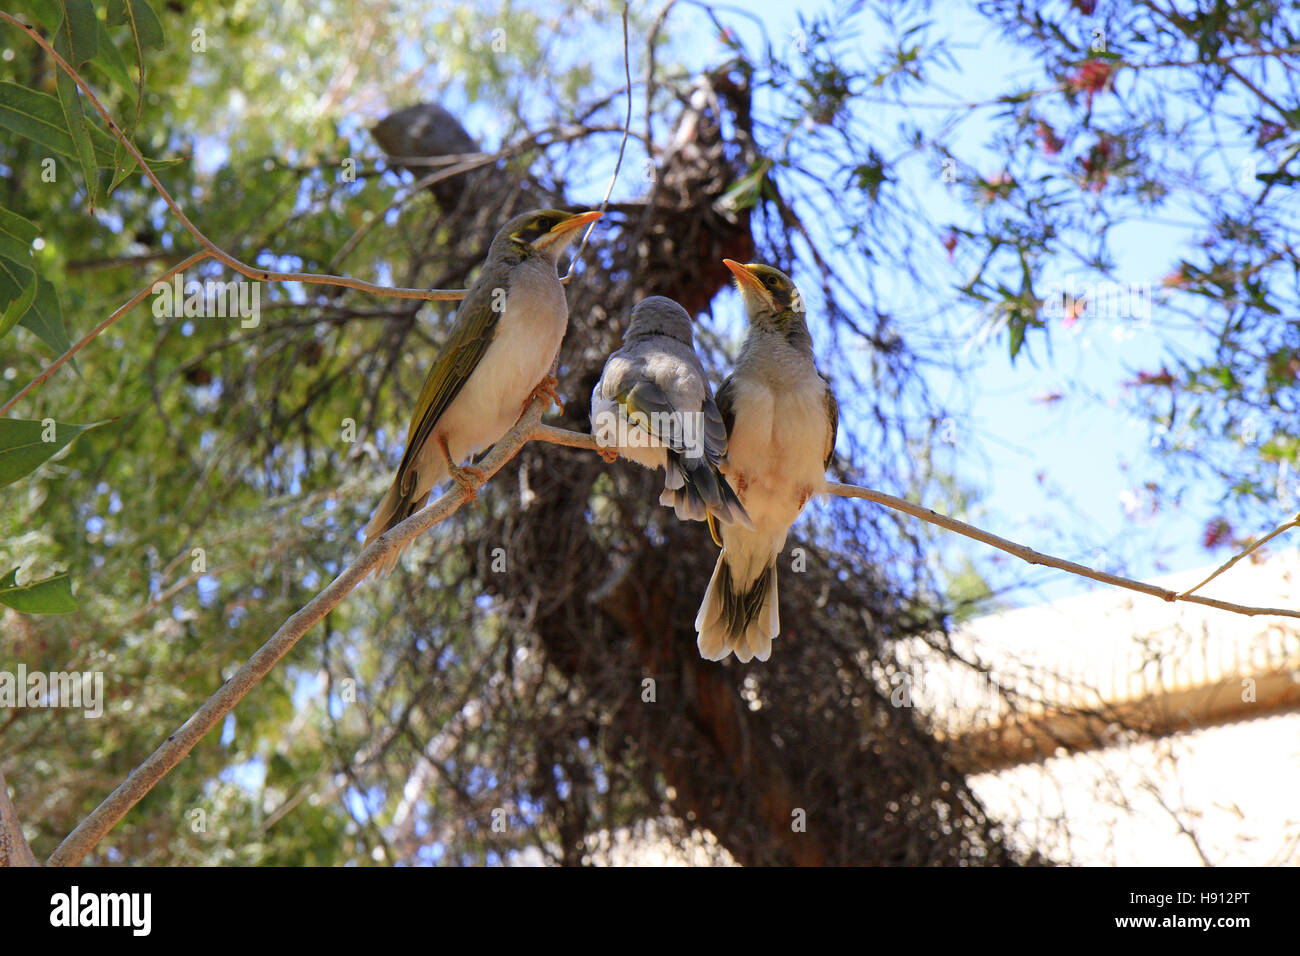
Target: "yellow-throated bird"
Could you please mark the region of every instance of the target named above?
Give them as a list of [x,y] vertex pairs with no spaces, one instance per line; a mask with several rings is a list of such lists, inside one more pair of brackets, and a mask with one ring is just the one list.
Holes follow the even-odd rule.
[[827,381],[817,372],[802,298],[788,276],[770,266],[723,260],[735,276],[750,326],[736,366],[717,393],[717,403],[728,429],[728,446],[724,471],[751,519],[753,530],[733,524],[720,527],[722,550],[695,623],[699,651],[705,659],[721,660],[733,651],[741,662],[769,659],[773,639],[780,633],[776,562],[792,525],[811,496],[825,487],[825,471],[833,454],[838,424],[838,405]]
[[665,485],[659,503],[674,508],[679,519],[704,521],[709,514],[726,523],[750,524],[747,513],[717,468],[727,449],[727,432],[703,367],[695,351],[691,317],[679,303],[662,296],[650,296],[634,306],[621,348],[608,357],[591,399],[591,424],[605,458],[613,462],[619,455],[649,468],[665,470]]
[[[473,495],[483,479],[481,472],[457,463],[498,441],[518,420],[522,411],[538,392],[554,394],[555,380],[549,376],[567,327],[568,305],[556,270],[559,256],[582,227],[600,217],[600,212],[569,213],[550,208],[522,214],[508,221],[494,237],[482,270],[457,310],[453,326],[424,383],[409,427],[405,451],[392,485],[366,527],[366,545],[424,506],[431,490],[449,476]],[[395,564],[400,550],[379,565],[380,574],[388,573]]]

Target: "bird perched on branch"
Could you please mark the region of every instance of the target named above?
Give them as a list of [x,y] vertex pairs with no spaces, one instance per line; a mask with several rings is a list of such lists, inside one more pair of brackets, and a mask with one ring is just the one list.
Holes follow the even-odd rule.
[[717,468],[727,446],[727,431],[694,346],[691,317],[680,304],[663,296],[650,296],[634,306],[621,348],[608,357],[591,399],[592,430],[608,462],[621,456],[651,469],[664,468],[665,480],[659,503],[674,508],[679,519],[704,521],[710,515],[722,522],[749,525],[749,516]]
[[721,526],[721,552],[695,622],[698,649],[705,659],[721,660],[734,651],[739,661],[767,660],[780,630],[776,562],[792,525],[812,495],[825,487],[825,472],[833,455],[838,423],[838,405],[827,381],[816,370],[803,299],[792,281],[777,269],[761,264],[744,265],[729,259],[723,261],[735,276],[749,322],[749,330],[735,369],[719,390],[716,401],[727,428],[728,448],[724,471],[751,519],[752,529],[734,524]]
[[[601,217],[601,212],[572,213],[544,208],[511,219],[495,234],[481,272],[456,312],[452,328],[424,383],[408,431],[406,447],[394,481],[366,528],[365,546],[425,505],[430,491],[449,476],[473,497],[484,479],[481,471],[457,463],[497,442],[516,422],[536,394],[548,394],[559,404],[550,375],[568,323],[568,305],[557,271],[559,256],[583,226]],[[394,567],[400,550],[379,565],[380,575]]]

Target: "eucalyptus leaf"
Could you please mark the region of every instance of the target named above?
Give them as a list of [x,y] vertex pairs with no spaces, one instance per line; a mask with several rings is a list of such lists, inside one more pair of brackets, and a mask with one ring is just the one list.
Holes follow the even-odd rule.
[[32,472],[83,433],[107,423],[110,419],[84,425],[60,423],[49,420],[0,419],[0,488],[5,486]]
[[40,614],[57,614],[75,611],[78,606],[71,590],[71,578],[67,572],[60,573],[44,580],[18,585],[16,581],[17,567],[0,579],[0,603],[23,613]]

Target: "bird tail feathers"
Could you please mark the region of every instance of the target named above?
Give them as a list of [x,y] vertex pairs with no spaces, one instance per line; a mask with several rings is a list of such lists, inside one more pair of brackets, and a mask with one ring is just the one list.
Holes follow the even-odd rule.
[[697,646],[703,659],[718,661],[733,652],[742,663],[755,658],[763,662],[769,658],[773,640],[780,632],[775,553],[767,565],[747,587],[738,586],[728,559],[728,552],[724,549],[720,555],[695,622],[698,634]]
[[[417,495],[418,482],[414,473],[399,473],[365,528],[366,537],[363,544],[363,550],[384,533],[424,507],[428,499],[429,491]],[[392,571],[406,545],[404,544],[376,564],[375,573],[377,577],[384,577]],[[404,483],[407,487],[403,492]]]

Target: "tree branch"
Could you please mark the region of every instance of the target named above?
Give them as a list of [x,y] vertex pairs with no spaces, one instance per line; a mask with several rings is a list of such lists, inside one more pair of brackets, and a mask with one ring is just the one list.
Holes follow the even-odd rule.
[[53,375],[55,371],[120,318],[130,309],[144,299],[158,282],[163,282],[190,266],[211,257],[209,252],[204,251],[192,255],[171,267],[151,283],[140,291],[84,336],[18,392],[0,408],[0,416],[7,414],[22,398]]
[[1298,513],[1288,521],[1280,525],[1265,536],[1252,544],[1245,550],[1237,554],[1202,581],[1193,587],[1179,594],[1179,599],[1184,599],[1207,584],[1214,579],[1227,571],[1239,561],[1255,551],[1270,540],[1292,528],[1300,526],[1300,513]]
[[843,497],[862,498],[908,514],[1011,554],[1031,564],[1052,567],[1104,583],[1157,597],[1168,602],[1185,601],[1249,616],[1272,615],[1300,618],[1300,611],[1278,608],[1247,606],[1193,595],[1189,592],[1182,594],[1152,585],[1100,571],[1066,560],[1043,554],[1030,548],[893,496],[861,487],[828,481],[825,488],[826,493]]
[[[302,636],[359,585],[382,559],[400,549],[405,543],[452,515],[467,500],[464,489],[457,486],[379,537],[327,586],[292,616],[259,648],[221,688],[151,755],[58,845],[47,861],[52,867],[77,865],[122,818],[215,727],[296,644]],[[475,467],[489,478],[508,462],[539,429],[539,421],[550,400],[538,396],[515,425]]]
[[8,795],[7,786],[3,772],[0,770],[0,867],[27,867],[40,865],[29,847],[23,834],[21,824]]

